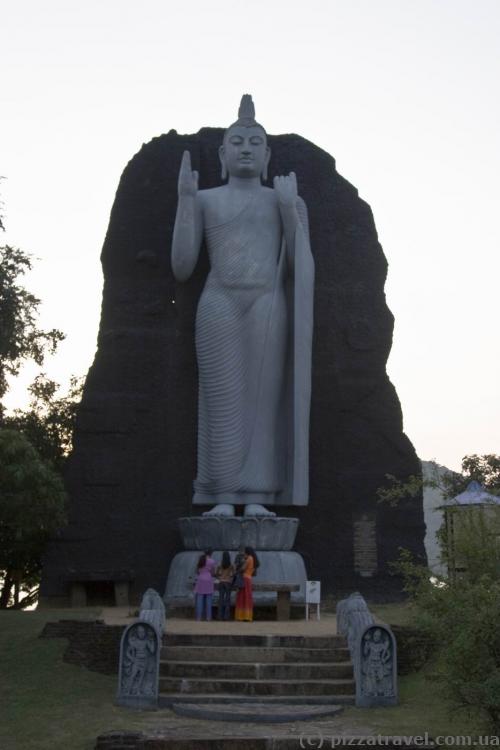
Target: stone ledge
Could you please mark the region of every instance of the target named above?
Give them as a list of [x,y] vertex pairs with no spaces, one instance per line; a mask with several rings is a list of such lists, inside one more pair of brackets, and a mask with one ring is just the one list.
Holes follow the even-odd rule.
[[306,705],[294,704],[290,705],[275,703],[268,705],[253,703],[222,704],[212,703],[201,704],[173,703],[170,708],[179,716],[215,721],[233,722],[268,723],[283,723],[316,719],[320,719],[337,715],[344,710],[340,705]]

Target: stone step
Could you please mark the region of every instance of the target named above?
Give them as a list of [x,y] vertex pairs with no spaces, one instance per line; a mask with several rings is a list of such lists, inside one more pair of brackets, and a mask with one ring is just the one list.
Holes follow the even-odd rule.
[[235,726],[235,733],[228,736],[221,736],[220,731],[204,730],[201,734],[194,729],[186,731],[183,737],[172,736],[171,730],[159,728],[143,731],[114,731],[104,733],[98,736],[94,750],[142,750],[146,747],[150,750],[297,750],[301,747],[311,747],[324,748],[353,746],[365,750],[401,750],[401,746],[409,750],[434,750],[435,742],[430,738],[423,743],[413,741],[411,737],[391,736],[356,735],[336,734],[328,736],[328,731],[322,732],[321,723],[317,729],[313,723],[309,737],[307,731],[297,734],[284,734],[272,733],[272,728],[268,728],[263,736],[256,727],[255,733],[243,733]]
[[351,662],[334,662],[278,663],[219,662],[199,661],[169,661],[160,663],[160,677],[199,678],[210,676],[210,680],[225,679],[258,680],[279,680],[283,679],[294,680],[327,679],[353,679],[353,670]]
[[257,695],[261,696],[280,695],[355,695],[355,684],[353,679],[311,679],[298,681],[294,679],[266,680],[246,679],[200,678],[194,678],[160,677],[159,684],[161,693],[200,693],[205,694],[218,693],[236,695]]
[[243,704],[272,705],[277,704],[294,706],[295,705],[355,705],[355,694],[329,695],[268,695],[264,697],[256,695],[239,695],[223,693],[190,693],[159,693],[159,708],[170,707],[174,704],[207,704],[211,703],[218,704]]
[[180,646],[214,646],[237,647],[242,648],[246,647],[283,648],[306,648],[310,649],[345,648],[346,642],[344,637],[335,635],[329,636],[310,636],[268,635],[204,634],[166,633],[163,637],[163,647]]
[[329,705],[305,704],[288,704],[276,703],[268,704],[244,702],[240,703],[199,703],[195,704],[183,703],[174,703],[170,706],[174,713],[181,716],[212,721],[266,723],[286,723],[294,721],[304,721],[321,719],[334,716],[342,712],[343,708],[339,705],[333,704]]
[[162,647],[161,656],[162,661],[172,660],[177,661],[196,661],[225,662],[229,663],[240,662],[264,663],[269,662],[277,663],[298,662],[341,662],[348,661],[350,657],[348,648],[310,648],[276,647],[271,649],[259,646],[247,646],[243,648],[232,646],[185,646],[181,645],[175,646]]

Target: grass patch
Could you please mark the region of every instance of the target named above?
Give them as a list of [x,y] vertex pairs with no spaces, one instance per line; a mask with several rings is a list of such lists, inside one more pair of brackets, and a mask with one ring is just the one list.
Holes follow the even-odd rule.
[[403,626],[405,625],[409,626],[414,625],[415,608],[412,602],[406,602],[383,604],[368,604],[370,612],[379,620],[387,624],[399,625]]
[[429,737],[467,735],[488,735],[492,733],[485,724],[476,717],[468,716],[463,709],[452,709],[442,692],[442,686],[438,681],[427,679],[435,672],[435,664],[429,663],[426,668],[416,673],[401,677],[398,679],[400,705],[393,707],[363,709],[349,708],[344,711],[344,717],[349,717],[373,728],[375,733],[385,735],[423,735],[428,731]]
[[[397,602],[385,604],[376,604],[368,602],[369,609],[372,614],[381,621],[387,624],[402,625],[412,625],[415,611],[414,605],[409,601]],[[328,595],[322,599],[321,608],[322,612],[335,614],[338,601],[335,597]]]
[[139,728],[144,725],[140,715],[112,706],[116,689],[116,677],[103,675],[63,662],[62,656],[67,644],[66,639],[38,639],[45,622],[62,618],[81,619],[95,619],[90,612],[43,610],[39,612],[0,612],[0,698],[2,705],[2,721],[0,725],[0,749],[5,750],[68,750],[89,750],[94,747],[96,735],[114,728]]

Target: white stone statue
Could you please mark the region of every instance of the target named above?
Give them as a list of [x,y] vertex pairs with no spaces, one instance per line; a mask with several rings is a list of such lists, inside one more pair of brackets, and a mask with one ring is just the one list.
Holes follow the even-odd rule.
[[215,504],[212,514],[232,515],[235,505],[245,505],[245,515],[273,514],[263,506],[308,504],[308,454],[314,269],[309,240],[307,209],[298,194],[295,173],[274,178],[274,189],[264,186],[270,155],[265,129],[256,122],[251,96],[243,95],[237,121],[227,129],[219,153],[222,169],[223,186],[199,191],[197,172],[191,169],[190,153],[184,152],[178,182],[179,198],[172,245],[172,268],[177,281],[187,281],[196,266],[203,238],[208,250],[210,270],[198,305],[195,336],[199,378],[198,430],[198,470],[194,485],[193,504]]

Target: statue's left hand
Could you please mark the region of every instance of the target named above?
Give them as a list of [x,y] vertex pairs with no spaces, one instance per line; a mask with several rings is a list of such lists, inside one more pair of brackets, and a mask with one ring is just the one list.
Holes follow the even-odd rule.
[[291,172],[288,176],[278,176],[274,177],[273,183],[277,196],[280,207],[287,208],[295,207],[298,197],[297,182],[295,173]]

